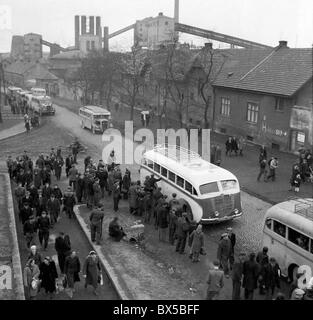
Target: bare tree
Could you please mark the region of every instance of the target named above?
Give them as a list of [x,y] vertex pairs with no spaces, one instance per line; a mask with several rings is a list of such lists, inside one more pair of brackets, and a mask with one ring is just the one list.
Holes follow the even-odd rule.
[[166,103],[168,97],[170,97],[175,106],[175,110],[177,114],[180,124],[180,126],[183,126],[183,117],[185,98],[185,94],[186,90],[184,80],[185,82],[185,67],[186,67],[184,63],[189,57],[186,56],[185,52],[177,49],[177,39],[174,42],[166,47],[167,54],[165,64],[165,98],[166,96],[165,103]]
[[200,94],[204,103],[205,108],[204,109],[204,124],[205,128],[209,128],[209,110],[211,106],[212,102],[212,97],[213,93],[212,90],[212,86],[213,82],[220,73],[227,59],[227,55],[220,52],[216,53],[211,47],[209,48],[204,47],[199,56],[201,62],[203,73],[203,77],[199,79],[200,83]]
[[125,98],[123,102],[127,103],[131,109],[130,116],[130,120],[133,120],[134,116],[134,109],[136,105],[139,92],[140,88],[144,86],[146,80],[145,75],[149,68],[148,66],[149,64],[148,56],[146,52],[135,46],[134,46],[130,53],[126,53],[123,57],[120,65],[121,79],[120,86],[122,90],[121,95],[123,95]]

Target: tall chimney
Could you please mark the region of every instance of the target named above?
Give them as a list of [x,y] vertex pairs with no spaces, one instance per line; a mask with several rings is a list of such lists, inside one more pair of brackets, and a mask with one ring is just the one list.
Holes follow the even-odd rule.
[[89,19],[89,33],[93,35],[95,34],[94,27],[94,16],[90,16]]
[[96,18],[96,34],[97,36],[101,36],[101,18],[102,17],[98,16]]
[[109,50],[109,29],[107,26],[103,28],[103,37],[104,43],[103,48],[103,52],[108,52]]
[[86,16],[81,16],[81,35],[87,34],[86,33],[86,26],[87,28],[86,24],[86,20],[87,22]]
[[75,49],[79,50],[79,43],[80,27],[80,19],[78,15],[75,15]]
[[175,23],[179,23],[179,0],[175,0],[174,16],[174,21]]

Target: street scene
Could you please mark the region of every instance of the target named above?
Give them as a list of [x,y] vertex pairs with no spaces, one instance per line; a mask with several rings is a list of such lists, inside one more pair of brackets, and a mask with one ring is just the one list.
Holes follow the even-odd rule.
[[[225,14],[215,8],[216,20],[193,17],[189,1],[135,1],[129,13],[124,0],[91,3],[89,7],[77,0],[75,9],[58,12],[47,2],[34,1],[58,20],[58,25],[41,22],[34,24],[15,20],[23,9],[13,0],[0,7],[3,38],[0,42],[0,188],[0,300],[174,300],[185,301],[210,300],[313,300],[313,41],[309,30],[313,30],[312,4],[305,0],[286,5],[285,12],[297,11],[298,31],[283,29],[284,21],[273,25],[274,31],[258,28],[249,17],[245,29],[227,28],[221,20]],[[243,25],[245,16],[258,9],[273,17],[278,5],[257,4],[253,7],[235,7],[225,0],[225,10],[237,12]],[[210,9],[205,1],[195,0],[202,11]],[[125,20],[116,12],[125,8]]]

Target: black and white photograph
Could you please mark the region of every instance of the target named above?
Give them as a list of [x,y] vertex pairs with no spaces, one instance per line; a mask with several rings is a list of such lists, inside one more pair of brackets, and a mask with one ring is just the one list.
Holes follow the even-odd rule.
[[182,315],[197,317],[217,301],[241,300],[242,306],[252,300],[264,301],[275,308],[276,300],[313,300],[313,0],[88,0],[0,0],[0,300],[47,302],[66,300],[112,301],[107,313],[113,319]]

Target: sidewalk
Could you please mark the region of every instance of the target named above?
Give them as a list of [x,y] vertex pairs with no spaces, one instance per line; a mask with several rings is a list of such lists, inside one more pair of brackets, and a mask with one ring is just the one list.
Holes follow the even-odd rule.
[[[276,171],[276,182],[257,182],[257,176],[259,172],[258,155],[259,157],[259,146],[248,144],[245,148],[243,157],[237,156],[225,157],[225,142],[228,136],[216,133],[211,133],[211,139],[212,143],[219,143],[223,149],[222,160],[222,166],[236,175],[240,183],[242,190],[267,202],[274,204],[285,200],[292,196],[296,196],[294,192],[288,191],[292,165],[299,159],[296,155],[291,154],[270,149],[268,149],[268,159],[272,156],[277,156],[279,163],[279,167]],[[113,107],[111,111],[114,127],[124,132],[124,121],[130,119],[130,108],[126,106],[122,107],[120,103],[120,108],[118,112]],[[81,103],[60,98],[56,98],[55,102],[73,111],[78,109]],[[298,197],[312,197],[313,191],[313,184],[307,183],[302,183]],[[134,112],[134,130],[141,128],[141,124],[140,111]],[[156,116],[148,127],[155,132],[159,125],[159,121]],[[175,129],[179,128],[179,123],[174,120],[168,119],[167,126]],[[171,115],[173,119],[175,115]]]
[[25,125],[23,121],[22,122],[15,125],[9,128],[1,130],[0,133],[0,140],[3,140],[16,135],[26,132]]
[[[20,255],[17,237],[15,220],[11,190],[10,181],[5,162],[0,162],[0,273],[1,277],[0,290],[0,300],[24,300],[24,295],[23,276],[20,258]],[[5,278],[6,273],[8,277]]]

